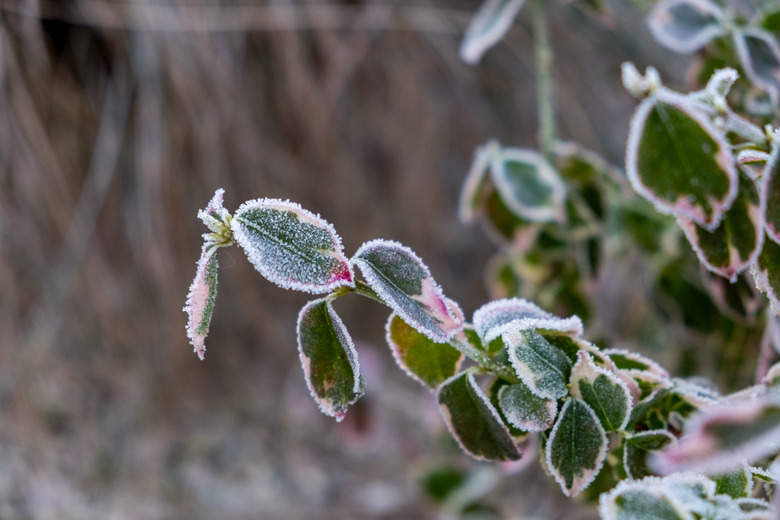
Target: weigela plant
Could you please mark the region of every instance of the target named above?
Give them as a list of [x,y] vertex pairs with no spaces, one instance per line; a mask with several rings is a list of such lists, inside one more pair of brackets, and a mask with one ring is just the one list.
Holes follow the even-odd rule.
[[[223,206],[222,189],[197,216],[209,227],[187,299],[188,337],[201,360],[216,297],[218,249],[238,245],[261,275],[283,288],[323,295],[303,306],[297,321],[298,348],[307,386],[322,412],[340,421],[365,389],[355,345],[331,302],[352,293],[380,302],[390,308],[385,338],[400,369],[434,393],[446,425],[464,452],[481,461],[513,461],[539,454],[540,462],[566,495],[596,498],[603,519],[777,519],[780,462],[780,363],[771,364],[780,350],[780,194],[780,133],[773,124],[780,115],[780,2],[764,2],[747,17],[710,0],[660,0],[647,15],[652,33],[660,43],[680,53],[699,53],[695,65],[702,87],[684,94],[666,86],[652,66],[643,75],[632,63],[622,66],[624,88],[639,100],[627,139],[625,175],[580,145],[555,141],[549,86],[549,63],[540,60],[540,151],[506,147],[492,140],[477,149],[461,195],[460,216],[464,222],[481,221],[500,249],[486,276],[495,299],[478,308],[468,322],[458,304],[446,296],[426,265],[409,247],[387,240],[370,240],[348,258],[337,233],[327,221],[293,203],[276,199],[246,201],[231,215]],[[598,288],[609,266],[632,248],[653,256],[658,294],[678,303],[680,317],[658,308],[646,320],[684,336],[691,330],[725,342],[741,340],[761,342],[755,385],[725,396],[700,379],[677,378],[653,359],[624,348],[601,348],[589,340],[589,324],[601,328]],[[472,65],[504,35],[523,8],[525,1],[485,0],[468,27],[460,53]],[[531,0],[537,46],[547,49],[543,1]],[[604,4],[588,2],[605,15]],[[565,310],[562,318],[544,309]]]

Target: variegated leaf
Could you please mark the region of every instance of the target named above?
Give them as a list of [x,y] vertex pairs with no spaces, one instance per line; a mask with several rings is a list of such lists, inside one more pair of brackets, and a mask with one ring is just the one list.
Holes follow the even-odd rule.
[[454,438],[465,452],[480,460],[506,461],[519,459],[521,455],[507,427],[502,421],[498,412],[475,380],[473,370],[467,370],[448,379],[439,386],[437,397],[443,417]]
[[460,49],[461,59],[470,64],[476,64],[487,50],[496,44],[506,34],[515,18],[525,3],[525,0],[485,0],[471,20],[466,30]]
[[519,298],[506,298],[508,299],[495,300],[482,306],[475,311],[473,318],[474,327],[484,342],[488,343],[510,330],[520,330],[535,329],[575,336],[583,335],[583,322],[576,316],[565,318],[560,318],[543,310],[532,302]]
[[360,269],[368,283],[384,302],[388,305],[408,324],[435,342],[442,343],[446,342],[462,328],[463,320],[450,310],[447,300],[431,275],[429,269],[412,250],[396,242],[384,240],[374,240],[363,244],[352,259]]
[[567,384],[571,371],[571,364],[566,354],[551,345],[543,336],[533,329],[527,330],[515,330],[507,332],[503,337],[510,362],[518,376],[528,387],[533,394],[543,399],[558,399],[563,397],[568,393]]
[[207,241],[202,245],[201,256],[197,263],[196,275],[189,289],[184,309],[188,316],[187,333],[194,350],[200,359],[204,359],[206,348],[205,343],[214,309],[215,300],[217,292],[217,285],[218,263],[216,253],[219,247]]
[[314,293],[325,293],[343,285],[352,285],[354,276],[350,265],[344,256],[341,240],[331,225],[323,219],[293,203],[276,199],[257,199],[246,202],[239,207],[232,220],[231,227],[235,239],[244,250],[249,260],[264,277],[283,288]]
[[601,469],[607,454],[607,437],[595,413],[584,401],[575,398],[571,398],[566,401],[550,434],[546,449],[546,465],[566,496],[575,496],[588,487]]
[[648,17],[648,23],[654,37],[663,45],[676,52],[684,54],[692,53],[700,49],[713,39],[726,33],[725,17],[720,7],[716,4],[708,0],[660,0],[654,7]]
[[299,353],[307,386],[322,412],[341,421],[345,415],[348,407],[360,398],[363,393],[363,382],[353,341],[343,323],[332,307],[330,297],[312,301],[303,307],[298,317],[297,328]]
[[755,185],[745,173],[739,173],[739,190],[736,198],[718,226],[711,231],[679,215],[678,222],[701,262],[707,269],[734,282],[739,274],[753,263],[761,249],[764,236],[762,210],[758,192]]
[[388,320],[386,328],[386,339],[399,366],[411,377],[434,390],[444,381],[457,373],[465,356],[447,343],[436,343],[404,322],[397,314],[393,313]]
[[590,355],[585,352],[579,351],[578,360],[572,370],[570,381],[570,392],[572,396],[581,399],[591,407],[606,431],[616,431],[623,430],[628,422],[632,406],[632,395],[627,385],[612,372],[596,365]]
[[557,413],[557,401],[553,399],[543,399],[533,394],[523,382],[514,384],[502,386],[498,392],[498,401],[499,407],[509,423],[516,428],[525,432],[539,432],[544,431],[552,427]]
[[735,33],[734,38],[735,46],[741,63],[748,78],[753,84],[766,91],[775,104],[780,100],[780,48],[774,35],[759,28],[751,27]]
[[758,289],[765,293],[768,298],[775,313],[780,314],[780,245],[772,240],[765,240],[757,261],[753,266],[752,273],[757,285]]
[[642,196],[655,204],[658,211],[667,214],[679,215],[691,220],[707,229],[715,229],[737,196],[738,178],[730,146],[723,133],[718,129],[684,97],[667,93],[649,97],[639,105],[631,121],[626,157],[626,170],[633,188]]
[[761,177],[761,203],[764,216],[765,227],[768,237],[780,245],[780,176],[778,173],[780,154],[776,151],[767,162]]
[[647,465],[647,458],[650,452],[654,452],[662,449],[676,442],[676,438],[666,430],[647,430],[632,434],[626,438],[624,446],[623,462],[624,470],[629,478],[638,479],[652,474]]

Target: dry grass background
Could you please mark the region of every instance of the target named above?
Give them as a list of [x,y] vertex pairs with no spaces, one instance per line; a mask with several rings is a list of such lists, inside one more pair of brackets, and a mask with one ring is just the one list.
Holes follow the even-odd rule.
[[[223,519],[436,518],[436,507],[422,498],[416,481],[427,467],[446,456],[463,466],[475,466],[448,443],[429,394],[397,372],[382,340],[386,311],[353,297],[337,304],[356,340],[367,375],[368,395],[342,425],[320,415],[306,393],[297,359],[293,324],[306,296],[284,292],[258,277],[238,249],[222,252],[220,290],[205,363],[199,362],[186,341],[182,308],[204,229],[195,216],[217,187],[224,187],[229,210],[250,197],[287,197],[326,217],[343,237],[348,255],[367,239],[382,237],[403,241],[427,260],[441,285],[469,314],[485,300],[481,270],[494,249],[479,231],[456,222],[456,200],[475,146],[494,136],[506,144],[536,145],[533,54],[526,16],[478,68],[468,67],[457,58],[458,39],[478,2],[471,0],[390,0],[316,1],[306,4],[219,1],[0,0],[0,513],[1,519]],[[561,136],[578,140],[619,164],[633,101],[619,87],[619,63],[630,58],[641,66],[660,61],[637,11],[614,1],[616,24],[611,29],[567,5],[551,3]],[[562,498],[535,465],[530,471],[504,478],[489,498],[507,517],[586,518],[594,513]]]

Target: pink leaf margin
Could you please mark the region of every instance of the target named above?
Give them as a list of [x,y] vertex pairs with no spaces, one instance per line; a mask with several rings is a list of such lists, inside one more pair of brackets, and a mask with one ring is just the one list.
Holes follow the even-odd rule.
[[186,330],[194,351],[198,356],[200,360],[204,360],[206,348],[205,343],[212,315],[217,289],[217,272],[218,264],[216,256],[217,246],[207,241],[202,246],[201,255],[197,263],[196,275],[190,286],[183,311],[187,313],[188,319]]

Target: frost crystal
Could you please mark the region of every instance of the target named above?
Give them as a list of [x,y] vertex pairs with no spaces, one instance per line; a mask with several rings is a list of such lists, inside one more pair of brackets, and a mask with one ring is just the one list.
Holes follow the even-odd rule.
[[543,310],[536,305],[524,299],[515,298],[496,300],[484,305],[475,311],[473,318],[474,327],[483,342],[488,343],[507,332],[511,330],[520,331],[530,329],[537,329],[554,331],[577,337],[583,333],[583,326],[579,317],[560,318]]

